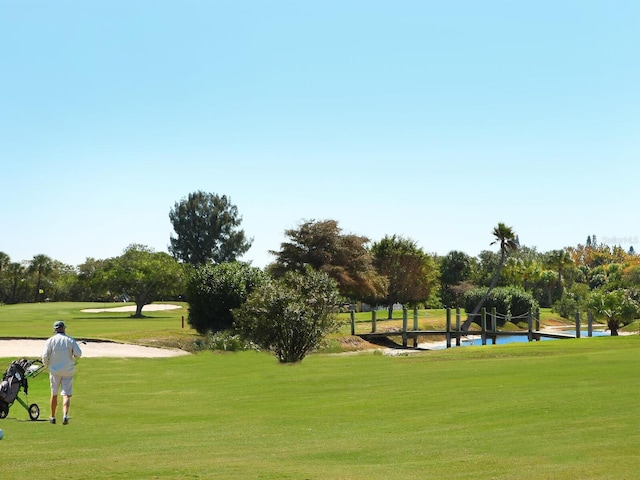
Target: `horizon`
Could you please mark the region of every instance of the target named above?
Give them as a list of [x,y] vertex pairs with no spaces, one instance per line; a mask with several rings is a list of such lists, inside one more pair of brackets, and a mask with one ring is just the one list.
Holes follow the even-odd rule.
[[[605,247],[612,249],[617,247],[621,248],[625,251],[630,253],[632,248],[635,254],[635,248],[633,244],[629,244],[629,248],[624,248],[621,243],[610,243],[606,240],[612,240],[605,237],[601,242],[596,235],[587,235],[587,239],[596,238],[595,247]],[[554,250],[563,250],[569,248],[576,248],[580,246],[586,246],[588,242],[579,242],[574,245],[568,245],[557,249],[541,250],[534,246],[519,243],[519,247],[531,249],[540,254],[544,254]],[[60,261],[64,264],[72,266],[76,268],[84,263],[90,258],[98,260],[104,260],[111,257],[102,258],[94,256],[89,256],[77,263],[71,263],[65,262],[58,258],[53,257],[45,252],[40,252],[34,255],[45,254],[55,261]],[[496,253],[500,252],[490,245],[486,249],[479,251],[477,254],[461,251],[471,257],[478,259],[481,253],[485,251],[491,251]],[[455,250],[450,250],[444,253],[431,252],[425,251],[425,253],[434,257],[443,257]],[[254,266],[264,269],[270,262],[263,265],[256,265],[250,260],[240,257],[236,261],[249,262]],[[33,259],[33,256],[27,259],[17,260],[11,256],[9,252],[4,252],[10,256],[12,262],[27,263]],[[633,241],[638,239],[628,238],[630,239],[619,239],[613,238],[613,240]],[[114,257],[120,256],[126,248]],[[152,249],[156,252],[160,252],[160,250]],[[170,254],[167,250],[162,252]],[[273,257],[272,261],[276,260]]]

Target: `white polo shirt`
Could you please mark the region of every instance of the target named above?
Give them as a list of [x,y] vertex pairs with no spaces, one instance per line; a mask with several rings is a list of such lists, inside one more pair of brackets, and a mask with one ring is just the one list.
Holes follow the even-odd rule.
[[63,333],[59,332],[46,341],[42,356],[42,360],[45,366],[47,366],[51,374],[63,377],[70,377],[74,375],[75,367],[75,358],[81,357],[82,352],[77,342],[72,338]]

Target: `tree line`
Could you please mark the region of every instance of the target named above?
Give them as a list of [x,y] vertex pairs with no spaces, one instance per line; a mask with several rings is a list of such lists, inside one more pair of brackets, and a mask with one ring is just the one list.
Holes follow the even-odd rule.
[[[493,229],[494,243],[475,257],[455,250],[441,256],[423,251],[413,239],[391,234],[377,241],[344,231],[335,220],[302,220],[296,228],[287,230],[279,249],[271,251],[274,261],[262,270],[237,260],[250,249],[252,242],[241,228],[242,219],[236,206],[225,196],[198,191],[175,203],[168,215],[176,233],[171,235],[168,252],[156,252],[143,245],[130,245],[120,256],[107,259],[87,258],[83,264],[73,267],[41,254],[26,262],[13,262],[7,253],[0,252],[0,303],[15,303],[48,301],[135,301],[139,317],[144,305],[157,300],[187,300],[190,304],[189,322],[201,333],[223,330],[235,326],[246,333],[252,324],[254,332],[260,327],[254,320],[271,308],[287,309],[286,298],[303,300],[296,292],[305,290],[308,304],[299,303],[292,316],[307,317],[314,328],[332,323],[325,318],[311,318],[308,308],[314,301],[318,311],[330,313],[322,299],[331,298],[333,310],[342,304],[346,308],[386,307],[390,314],[395,303],[410,307],[462,307],[468,312],[465,329],[475,320],[481,306],[499,306],[508,315],[520,308],[550,307],[563,316],[571,319],[576,311],[586,311],[606,321],[615,335],[619,327],[640,317],[640,258],[634,251],[598,243],[595,235],[587,237],[585,244],[544,252],[522,245],[512,228],[500,223]],[[262,295],[262,311],[251,296],[255,291]],[[319,286],[318,292],[310,288],[309,277]]]

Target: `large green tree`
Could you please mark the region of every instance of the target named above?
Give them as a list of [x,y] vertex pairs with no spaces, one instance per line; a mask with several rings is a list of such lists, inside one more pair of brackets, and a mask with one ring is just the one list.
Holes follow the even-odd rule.
[[449,306],[459,306],[462,294],[467,290],[472,287],[471,278],[473,272],[475,261],[472,257],[465,253],[460,251],[455,250],[450,252],[439,260],[439,266],[441,289],[441,299],[444,305]]
[[[481,286],[488,286],[493,278],[500,262],[500,255],[494,251],[488,250],[483,250],[478,255],[476,264],[471,277],[471,281],[474,285]],[[504,286],[501,282],[499,286]]]
[[438,271],[433,258],[422,251],[414,240],[395,235],[387,236],[372,245],[371,250],[374,260],[374,265],[377,271],[388,280],[388,288],[385,296],[377,298],[382,303],[387,305],[389,318],[392,318],[392,310],[395,303],[414,305],[422,302],[426,302],[437,289]]
[[244,230],[240,229],[242,218],[239,214],[236,206],[232,204],[228,196],[198,191],[189,194],[187,198],[175,203],[169,214],[176,236],[171,235],[169,251],[177,259],[195,266],[211,262],[217,264],[235,260],[248,251],[253,241],[246,238]]
[[77,267],[78,274],[76,287],[81,298],[85,301],[101,301],[105,300],[98,276],[106,261],[102,259],[96,259],[92,257],[87,257],[84,262]]
[[53,260],[50,286],[50,290],[46,297],[54,301],[80,301],[84,300],[79,289],[78,278],[78,271],[76,267],[64,263],[57,260]]
[[480,300],[460,328],[463,330],[468,330],[469,326],[476,320],[481,308],[493,289],[497,284],[501,274],[502,269],[510,253],[515,252],[518,248],[518,243],[516,235],[512,228],[500,222],[493,230],[494,241],[490,245],[498,244],[500,249],[500,259],[491,281],[484,296]]
[[114,297],[124,295],[136,303],[136,310],[134,317],[138,318],[142,317],[142,310],[145,305],[164,298],[174,298],[184,293],[185,281],[185,267],[177,262],[171,255],[163,252],[156,252],[143,245],[133,244],[128,247],[121,256],[105,260],[100,269],[96,273],[96,281]]
[[309,267],[326,273],[337,282],[340,293],[345,297],[352,299],[360,299],[380,296],[386,291],[386,279],[378,274],[373,265],[373,259],[366,246],[370,242],[367,237],[343,233],[335,220],[316,221],[311,219],[300,224],[299,228],[286,230],[285,234],[290,240],[281,244],[280,251],[270,251],[277,258],[267,269],[275,277],[281,277],[290,271],[302,273]]
[[440,278],[442,283],[446,285],[454,285],[470,279],[473,271],[473,267],[474,259],[464,252],[454,250],[450,252],[440,260]]

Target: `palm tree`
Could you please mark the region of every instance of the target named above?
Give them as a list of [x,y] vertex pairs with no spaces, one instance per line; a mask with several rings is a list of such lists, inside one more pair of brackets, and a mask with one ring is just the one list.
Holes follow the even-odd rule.
[[606,318],[608,328],[611,332],[611,336],[619,336],[618,330],[634,321],[638,316],[640,309],[640,305],[637,301],[633,299],[629,291],[624,289],[619,289],[608,292],[604,292],[597,290],[592,292],[588,301],[589,309],[597,316]]
[[53,260],[49,257],[43,254],[35,255],[31,261],[28,269],[30,273],[34,273],[36,276],[36,285],[35,290],[34,301],[37,302],[39,297],[42,283],[42,279],[50,274],[53,270]]
[[567,250],[554,250],[549,252],[547,258],[547,264],[555,270],[558,274],[557,279],[557,286],[558,294],[561,298],[563,291],[562,282],[563,274],[566,270],[570,266],[574,265],[574,262]]
[[500,277],[503,266],[509,254],[517,250],[519,246],[516,235],[511,227],[506,226],[504,223],[500,223],[494,228],[492,233],[495,239],[490,245],[500,244],[500,259],[495,273],[491,280],[488,288],[484,295],[468,316],[461,328],[465,332],[469,327],[478,314],[482,306],[487,299],[490,293],[497,284]]

